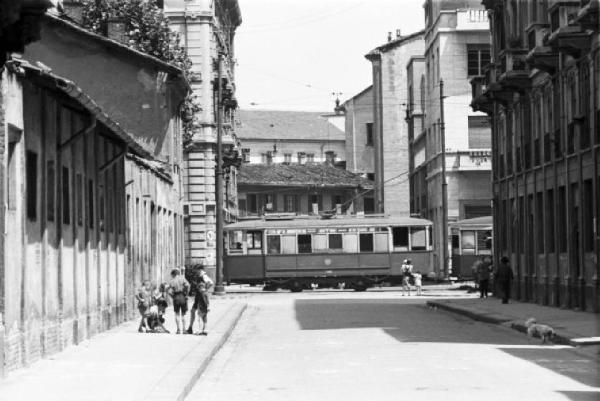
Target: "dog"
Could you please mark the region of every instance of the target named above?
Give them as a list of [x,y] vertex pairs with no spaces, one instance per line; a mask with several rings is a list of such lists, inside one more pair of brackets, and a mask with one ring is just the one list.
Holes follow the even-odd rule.
[[536,336],[542,338],[542,343],[546,343],[547,340],[552,340],[555,335],[555,330],[551,327],[547,325],[543,324],[538,324],[535,318],[530,318],[524,323],[527,328],[527,333],[529,337],[534,337]]

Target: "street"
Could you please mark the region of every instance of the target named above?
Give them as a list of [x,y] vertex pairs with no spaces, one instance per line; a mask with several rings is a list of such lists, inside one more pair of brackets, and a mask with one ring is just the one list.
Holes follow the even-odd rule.
[[212,361],[186,400],[391,400],[406,399],[429,400],[599,400],[600,380],[597,376],[597,360],[576,354],[571,347],[555,345],[541,345],[539,339],[530,339],[520,333],[503,327],[477,322],[464,317],[429,308],[424,303],[430,297],[402,297],[400,292],[386,290],[361,293],[336,291],[257,293],[231,295],[245,298],[248,308],[229,340]]

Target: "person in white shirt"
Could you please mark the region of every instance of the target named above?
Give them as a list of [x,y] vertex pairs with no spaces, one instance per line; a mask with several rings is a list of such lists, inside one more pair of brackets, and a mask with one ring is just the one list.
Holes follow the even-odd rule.
[[[214,285],[213,281],[204,270],[203,266],[198,266],[199,272],[199,281],[195,289],[197,291],[199,291],[199,285],[203,284],[204,288],[203,291],[208,292]],[[196,298],[192,307],[190,319],[190,324],[186,332],[188,334],[193,334],[193,326],[196,316],[198,310],[198,306]]]

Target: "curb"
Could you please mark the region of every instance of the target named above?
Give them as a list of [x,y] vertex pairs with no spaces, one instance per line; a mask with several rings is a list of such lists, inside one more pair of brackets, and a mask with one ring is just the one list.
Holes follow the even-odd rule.
[[439,303],[435,301],[427,301],[427,306],[434,307],[451,312],[466,316],[474,320],[499,325],[511,321],[512,319],[493,314],[482,314],[474,312],[470,310],[458,307],[451,306],[443,303]]
[[147,400],[150,401],[170,401],[175,400],[180,401],[184,401],[189,394],[196,383],[209,365],[212,359],[228,339],[247,308],[247,303],[232,306],[227,313],[232,313],[234,317],[224,323],[226,326],[219,338],[209,345],[208,349],[201,347],[191,350],[187,356],[176,366],[172,370],[167,377],[157,383],[155,389]]

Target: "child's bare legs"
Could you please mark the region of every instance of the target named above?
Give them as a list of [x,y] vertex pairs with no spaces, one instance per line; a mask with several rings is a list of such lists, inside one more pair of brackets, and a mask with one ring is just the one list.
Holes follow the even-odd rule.
[[206,334],[207,322],[207,315],[206,313],[198,312],[200,318],[202,322],[202,327],[201,334]]
[[195,317],[197,310],[195,307],[192,307],[191,312],[190,319],[190,323],[188,328],[187,331],[188,334],[193,334],[193,325],[195,321]]

